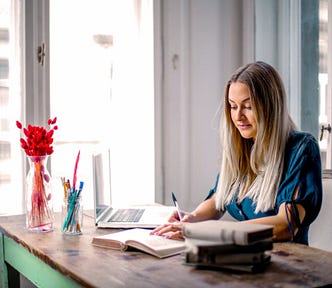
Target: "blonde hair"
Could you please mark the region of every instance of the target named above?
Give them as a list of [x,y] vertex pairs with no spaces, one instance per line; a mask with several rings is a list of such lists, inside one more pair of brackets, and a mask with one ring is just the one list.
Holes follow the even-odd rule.
[[[277,190],[279,186],[283,170],[285,146],[291,131],[297,129],[289,115],[287,107],[284,85],[277,71],[271,66],[263,62],[255,62],[244,66],[238,69],[231,77],[226,86],[223,106],[224,112],[221,116],[220,122],[221,160],[220,178],[216,196],[216,205],[217,209],[225,210],[225,205],[230,204],[236,194],[239,202],[245,197],[252,198],[256,206],[255,213],[266,211],[273,208],[275,204]],[[229,89],[231,84],[237,82],[245,84],[249,88],[253,114],[257,123],[257,133],[255,140],[242,138],[239,132],[233,123],[230,114],[230,106],[228,100]]]

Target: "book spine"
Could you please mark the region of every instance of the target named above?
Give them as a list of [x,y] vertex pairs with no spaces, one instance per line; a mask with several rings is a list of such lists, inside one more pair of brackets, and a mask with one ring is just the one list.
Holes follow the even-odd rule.
[[186,263],[192,263],[208,265],[212,265],[235,264],[241,264],[250,265],[261,264],[266,262],[270,260],[270,255],[265,254],[265,252],[255,253],[239,253],[229,254],[207,255],[198,255],[194,253],[187,252],[185,256]]
[[184,226],[183,229],[183,233],[184,237],[213,241],[220,243],[231,243],[241,245],[245,245],[249,244],[248,239],[246,233],[243,233],[243,231],[238,231],[231,229],[222,229],[217,233],[211,233],[208,235],[202,235],[202,231],[195,231],[189,227]]
[[273,241],[271,240],[267,240],[265,241],[257,242],[253,244],[247,245],[226,245],[204,246],[194,245],[190,247],[195,253],[200,254],[216,254],[237,253],[254,253],[263,252],[267,250],[272,250],[273,248]]
[[258,264],[264,262],[265,257],[265,253],[263,252],[261,253],[249,253],[229,254],[219,254],[212,258],[213,263],[216,264],[236,264],[234,263],[243,264]]
[[271,239],[273,235],[272,230],[263,232],[257,234],[261,234],[255,236],[245,232],[239,230],[227,229],[221,229],[220,231],[211,233],[210,234],[202,233],[202,231],[195,231],[189,227],[183,226],[183,234],[185,238],[192,239],[197,239],[209,241],[214,242],[220,244],[227,244],[246,245],[250,245],[257,242],[266,240]]
[[226,243],[231,241],[232,243],[240,245],[246,245],[248,244],[248,240],[246,236],[242,231],[238,231],[229,229],[222,229],[220,232],[220,237],[221,241]]
[[184,264],[188,265],[193,266],[199,269],[205,269],[212,270],[210,269],[217,270],[226,270],[240,272],[244,272],[255,273],[262,272],[265,270],[269,263],[269,261],[266,262],[258,264],[213,264],[197,263],[193,263],[187,262]]

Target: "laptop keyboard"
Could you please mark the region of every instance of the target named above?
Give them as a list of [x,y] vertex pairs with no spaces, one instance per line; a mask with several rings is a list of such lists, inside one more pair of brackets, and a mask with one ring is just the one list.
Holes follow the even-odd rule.
[[108,222],[138,222],[143,214],[144,210],[145,209],[117,209],[117,210],[108,220]]

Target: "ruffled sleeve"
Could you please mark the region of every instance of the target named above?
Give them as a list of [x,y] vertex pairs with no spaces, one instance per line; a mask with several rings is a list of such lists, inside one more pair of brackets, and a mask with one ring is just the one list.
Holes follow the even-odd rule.
[[[293,207],[297,207],[293,204],[301,204],[305,210],[305,217],[302,223],[302,226],[309,226],[315,219],[320,211],[322,200],[322,182],[321,163],[319,147],[317,141],[311,134],[300,132],[294,132],[291,136],[286,147],[286,151],[283,176],[277,193],[276,206],[279,207],[283,202],[290,203]],[[293,199],[297,187],[299,188],[297,198]],[[297,209],[295,209],[295,216],[297,216]],[[298,223],[298,218],[294,220]]]

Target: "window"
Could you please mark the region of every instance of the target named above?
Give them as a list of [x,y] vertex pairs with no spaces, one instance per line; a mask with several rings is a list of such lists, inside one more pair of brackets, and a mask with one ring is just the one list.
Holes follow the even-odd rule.
[[52,117],[57,116],[59,128],[55,136],[55,152],[52,156],[52,175],[59,184],[61,175],[71,179],[77,152],[81,150],[79,169],[79,176],[85,183],[84,205],[88,208],[93,206],[92,191],[92,154],[99,150],[110,149],[111,163],[111,187],[113,204],[119,205],[124,202],[143,203],[154,202],[154,129],[153,22],[153,1],[120,1],[102,0],[97,2],[93,0],[50,1],[50,103]]
[[332,169],[331,120],[332,116],[331,99],[331,63],[328,59],[331,48],[331,29],[328,24],[332,9],[330,1],[325,0],[315,1],[269,1],[255,0],[255,39],[255,60],[265,60],[275,66],[279,71],[284,81],[289,99],[289,107],[291,116],[300,129],[310,132],[318,139],[321,151],[322,169]]
[[19,68],[20,64],[21,42],[23,30],[21,26],[21,20],[19,16],[20,7],[18,3],[8,0],[0,0],[0,194],[0,214],[8,214],[21,213],[23,205],[22,182],[22,160],[19,145],[19,132],[15,125],[15,120],[20,119],[21,111],[21,82],[20,78],[21,72]]
[[[21,120],[23,124],[45,125],[48,117],[58,117],[59,130],[54,135],[54,145],[55,153],[52,154],[50,171],[53,178],[53,196],[55,210],[60,210],[62,197],[61,176],[71,179],[78,149],[81,153],[78,177],[85,182],[84,208],[93,208],[92,167],[92,153],[100,149],[111,149],[111,168],[113,203],[120,204],[124,202],[145,203],[154,201],[154,123],[153,46],[153,0],[135,1],[128,0],[122,1],[102,0],[97,2],[92,0],[52,1],[31,0],[27,6],[20,0],[0,0],[0,176],[0,213],[24,213],[23,201],[25,156],[19,145],[19,131],[15,125],[15,120]],[[44,45],[46,54],[43,66],[37,60],[37,47]],[[21,38],[26,40],[23,46]]]
[[331,4],[326,0],[320,0],[319,3],[319,86],[320,98],[319,121],[319,126],[320,128],[319,135],[322,163],[323,169],[332,169],[332,156],[331,133],[331,121],[332,115],[331,100],[330,83],[329,78],[331,78],[331,68],[328,61],[329,57],[329,35],[332,31],[329,31],[329,8],[331,12],[332,10]]

